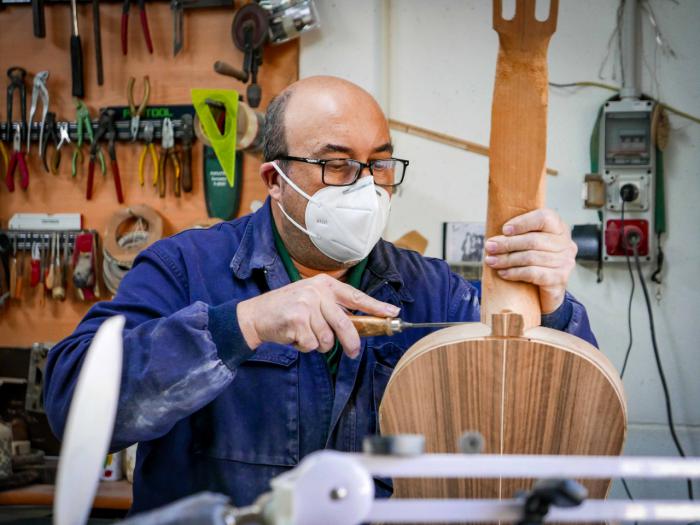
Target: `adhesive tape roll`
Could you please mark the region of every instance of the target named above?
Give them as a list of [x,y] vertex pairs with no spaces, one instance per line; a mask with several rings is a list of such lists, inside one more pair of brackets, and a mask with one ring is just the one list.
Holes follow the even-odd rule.
[[[134,205],[120,210],[113,214],[108,223],[104,239],[103,249],[106,257],[117,265],[129,269],[137,255],[143,250],[162,237],[163,233],[163,224],[161,216],[152,208],[146,205]],[[136,223],[136,227],[130,230],[125,228],[127,223]],[[120,242],[123,237],[128,237],[129,242]]]

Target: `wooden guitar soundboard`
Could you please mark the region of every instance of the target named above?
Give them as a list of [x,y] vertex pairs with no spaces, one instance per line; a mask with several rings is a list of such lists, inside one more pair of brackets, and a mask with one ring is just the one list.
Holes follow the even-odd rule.
[[[458,440],[464,432],[479,431],[485,440],[484,452],[494,454],[555,454],[620,455],[626,432],[626,403],[619,374],[603,353],[588,343],[572,335],[539,326],[541,314],[538,291],[533,285],[503,281],[485,264],[482,297],[482,322],[452,327],[434,333],[417,342],[399,361],[389,382],[380,407],[380,428],[383,435],[406,433],[424,434],[428,453],[458,453]],[[487,237],[500,234],[504,223],[511,218],[544,205],[548,79],[546,58],[548,43],[556,27],[558,0],[551,0],[549,18],[543,22],[535,19],[535,0],[517,0],[514,19],[502,19],[501,0],[494,0],[494,26],[500,41],[493,99]],[[470,480],[466,479],[394,479],[394,496],[407,498],[511,498],[518,489],[530,489],[533,479]],[[589,491],[589,497],[606,497],[611,480],[582,480]]]

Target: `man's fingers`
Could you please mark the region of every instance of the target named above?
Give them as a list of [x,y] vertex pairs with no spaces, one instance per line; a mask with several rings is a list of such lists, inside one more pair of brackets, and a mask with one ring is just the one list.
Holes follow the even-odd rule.
[[394,317],[399,314],[400,308],[390,304],[379,301],[369,296],[347,284],[334,280],[335,282],[331,284],[332,289],[335,296],[336,302],[352,310],[358,310],[368,314],[384,317]]
[[321,304],[321,311],[325,320],[338,338],[343,350],[351,357],[356,357],[360,349],[360,339],[357,331],[347,315],[342,308],[330,300],[324,300]]
[[505,280],[526,282],[534,284],[538,286],[556,286],[566,282],[566,278],[561,270],[537,266],[528,266],[526,267],[520,267],[498,270],[498,275]]
[[507,236],[539,231],[555,234],[561,234],[566,228],[563,222],[557,213],[552,210],[544,208],[532,211],[513,218],[505,223],[503,227],[503,234]]
[[316,310],[312,310],[310,317],[310,327],[314,334],[318,343],[318,352],[325,353],[333,348],[335,340],[334,333],[322,314],[321,309]]
[[520,251],[530,251],[559,252],[568,248],[570,242],[568,238],[560,235],[540,232],[531,232],[510,237],[508,236],[496,236],[487,240],[485,244],[485,250],[487,255],[496,255]]
[[485,260],[486,264],[495,269],[505,269],[514,267],[537,266],[549,268],[556,268],[560,267],[564,264],[565,252],[546,252],[531,250],[516,252],[498,255],[486,255]]

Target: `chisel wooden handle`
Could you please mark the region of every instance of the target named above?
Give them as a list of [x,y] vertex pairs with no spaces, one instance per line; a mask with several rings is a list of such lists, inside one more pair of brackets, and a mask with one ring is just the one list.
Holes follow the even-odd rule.
[[349,317],[361,337],[387,335],[393,335],[395,331],[394,326],[397,319],[388,317],[386,318],[371,316],[359,316],[351,315]]

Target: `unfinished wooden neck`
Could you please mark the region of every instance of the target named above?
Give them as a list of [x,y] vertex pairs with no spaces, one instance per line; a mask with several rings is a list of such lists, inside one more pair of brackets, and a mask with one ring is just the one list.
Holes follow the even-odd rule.
[[[492,110],[490,149],[490,168],[486,232],[486,238],[502,234],[503,225],[514,217],[544,206],[545,199],[546,139],[548,88],[547,49],[550,38],[556,27],[558,0],[551,0],[549,17],[544,23],[535,19],[535,0],[517,0],[515,17],[510,20],[503,20],[501,0],[494,0],[494,29],[499,33],[499,47]],[[541,313],[538,288],[533,285],[502,280],[496,272],[484,264],[482,286],[481,322],[491,325],[492,315],[507,311],[518,313],[524,318],[524,330],[539,325]]]

